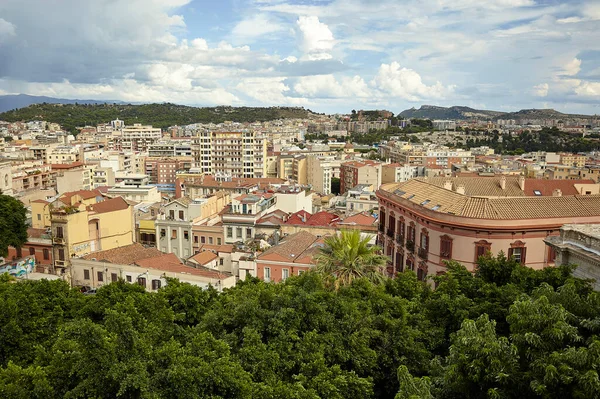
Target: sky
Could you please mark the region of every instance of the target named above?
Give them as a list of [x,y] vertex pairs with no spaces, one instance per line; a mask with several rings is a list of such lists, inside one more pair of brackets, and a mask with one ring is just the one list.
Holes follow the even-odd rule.
[[395,113],[424,104],[445,106],[458,105],[505,111],[533,108],[553,108],[564,112],[600,114],[600,0],[217,0],[0,0],[0,95],[20,93],[74,99],[119,100],[129,102],[166,102],[202,106],[224,105],[243,106],[300,106],[327,113],[347,113],[353,109],[387,109]]

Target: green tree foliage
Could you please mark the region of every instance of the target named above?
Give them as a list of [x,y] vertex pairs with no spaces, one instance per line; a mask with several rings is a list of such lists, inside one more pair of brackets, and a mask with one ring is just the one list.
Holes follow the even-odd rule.
[[385,280],[384,269],[387,257],[379,254],[380,248],[368,245],[372,237],[361,237],[361,230],[353,230],[343,230],[336,235],[325,238],[325,246],[321,249],[317,259],[316,271],[328,276],[333,276],[335,280],[334,285],[338,288],[342,285],[350,285],[354,279],[365,278],[374,283],[381,283]]
[[141,287],[121,281],[100,288],[95,295],[84,295],[60,281],[15,281],[0,277],[0,398],[248,398],[271,399],[361,398],[409,399],[438,398],[594,398],[600,396],[600,295],[591,290],[589,282],[571,277],[572,266],[532,271],[499,255],[482,257],[474,274],[456,262],[449,262],[446,275],[435,277],[437,288],[433,290],[409,271],[375,285],[366,278],[356,278],[334,290],[326,276],[313,272],[291,277],[278,285],[249,278],[221,294],[172,280],[156,293],[145,292]]
[[10,196],[0,194],[0,256],[7,256],[9,246],[19,248],[26,243],[28,238],[27,229],[27,223],[26,210],[23,204],[18,200]]
[[251,122],[273,120],[285,118],[307,118],[312,112],[303,108],[285,107],[271,107],[267,108],[249,107],[231,107],[227,106],[198,108],[167,103],[135,105],[127,104],[52,104],[44,103],[31,105],[27,107],[0,113],[0,120],[12,122],[18,121],[41,120],[58,123],[68,131],[77,132],[76,127],[82,127],[88,125],[94,126],[101,123],[106,123],[115,119],[121,119],[127,124],[139,123],[148,124],[164,129],[170,126],[197,123],[220,123],[230,120],[241,122]]

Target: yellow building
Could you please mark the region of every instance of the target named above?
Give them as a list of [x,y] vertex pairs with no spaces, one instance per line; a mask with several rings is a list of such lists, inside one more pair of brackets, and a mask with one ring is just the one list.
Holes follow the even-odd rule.
[[587,159],[587,156],[583,155],[573,154],[560,154],[560,163],[563,165],[579,167],[584,167],[586,163]]
[[53,245],[54,265],[58,268],[69,268],[71,258],[77,257],[97,251],[111,249],[132,244],[134,228],[132,207],[121,197],[106,200],[101,196],[90,197],[95,190],[90,192],[69,193],[54,202],[50,211],[50,217]]

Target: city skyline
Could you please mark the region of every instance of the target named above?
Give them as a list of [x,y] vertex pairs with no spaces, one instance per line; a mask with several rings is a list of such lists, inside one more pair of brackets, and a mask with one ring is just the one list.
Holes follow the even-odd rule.
[[391,3],[387,1],[289,1],[269,0],[210,2],[178,0],[64,1],[51,5],[46,2],[9,0],[0,4],[0,50],[6,56],[0,66],[0,95],[22,93],[57,97],[140,102],[171,102],[189,105],[303,106],[321,112],[347,112],[351,109],[385,108],[397,112],[424,104],[445,106],[460,105],[505,111],[527,108],[553,108],[564,112],[598,114],[600,93],[600,44],[594,39],[600,28],[600,5],[589,1],[494,0],[482,6],[470,0]]

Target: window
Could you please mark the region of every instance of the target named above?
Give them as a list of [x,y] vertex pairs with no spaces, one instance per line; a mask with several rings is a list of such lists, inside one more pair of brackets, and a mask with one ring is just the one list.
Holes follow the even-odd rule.
[[161,237],[165,237],[166,235],[166,231],[165,229],[161,229],[160,234]]
[[556,251],[554,247],[549,246],[548,249],[548,254],[547,259],[548,259],[547,263],[555,263],[556,257]]
[[194,235],[194,243],[197,244],[198,244],[199,240],[198,236]]
[[251,238],[252,236],[252,229],[250,228],[246,228],[246,238]]
[[434,211],[439,209],[440,207],[441,209],[441,205],[439,204],[436,205],[430,209],[434,210]]
[[222,240],[219,236],[217,239],[217,245],[221,245],[222,244]]
[[208,241],[210,245],[211,244],[212,246],[213,242],[213,237],[208,237]]
[[116,273],[111,273],[111,282],[117,282],[118,280],[118,274]]
[[542,195],[540,191],[538,190],[534,190],[534,194],[537,196],[541,196]]
[[179,212],[179,219],[184,220],[184,212],[185,211],[181,210]]
[[451,259],[452,255],[452,238],[446,235],[445,235],[440,238],[440,258],[447,259]]
[[157,290],[161,288],[161,280],[152,280],[152,288],[153,290]]
[[282,280],[284,280],[288,278],[289,276],[289,269],[282,269]]
[[37,214],[37,219],[38,221],[41,220],[41,214]]
[[222,266],[224,265],[224,260],[225,259],[221,258],[219,260],[219,265]]
[[128,282],[132,282],[132,276],[128,275],[126,277],[126,281]]
[[58,251],[58,260],[63,261],[65,261],[65,250],[63,248],[59,248]]
[[142,287],[146,288],[146,278],[142,277],[139,277],[137,280],[138,285],[142,286]]
[[205,236],[201,236],[201,239],[200,240],[202,244],[205,244],[206,242],[206,238]]
[[97,280],[98,282],[102,282],[103,280],[103,273],[102,271],[98,271],[97,274]]
[[189,233],[188,231],[184,231],[184,238],[185,240],[189,240]]
[[491,252],[491,243],[488,242],[484,240],[482,240],[475,243],[475,259],[476,263],[477,261],[481,256],[485,256],[488,252]]
[[171,219],[175,219],[175,212],[174,210],[170,210],[169,213],[170,220]]
[[84,275],[84,279],[87,280],[91,279],[90,278],[90,270],[88,269],[84,269],[83,271]]
[[236,230],[236,237],[238,238],[242,238],[242,229],[241,227],[237,227]]
[[29,255],[35,255],[35,251],[36,252],[34,247],[29,247]]
[[63,227],[61,226],[57,226],[56,229],[56,237],[59,238],[64,238],[63,231]]
[[43,250],[43,259],[45,260],[49,260],[49,250],[45,248]]
[[233,232],[232,227],[227,227],[227,238],[232,238],[233,234]]
[[304,273],[306,271],[302,270],[299,270],[298,273],[298,275],[300,275]]
[[421,205],[427,205],[430,201],[431,200],[428,199],[424,200],[424,201],[419,204]]
[[176,229],[172,229],[171,239],[177,239],[177,231]]
[[424,230],[421,232],[420,239],[420,245],[424,250],[428,250],[429,238],[428,234],[426,230]]
[[269,267],[265,267],[264,270],[264,281],[266,282],[270,282],[271,276],[271,269]]
[[508,251],[508,257],[513,259],[517,262],[523,264],[527,263],[526,262],[526,252],[525,243],[521,241],[517,241],[513,243],[512,242],[511,247]]

